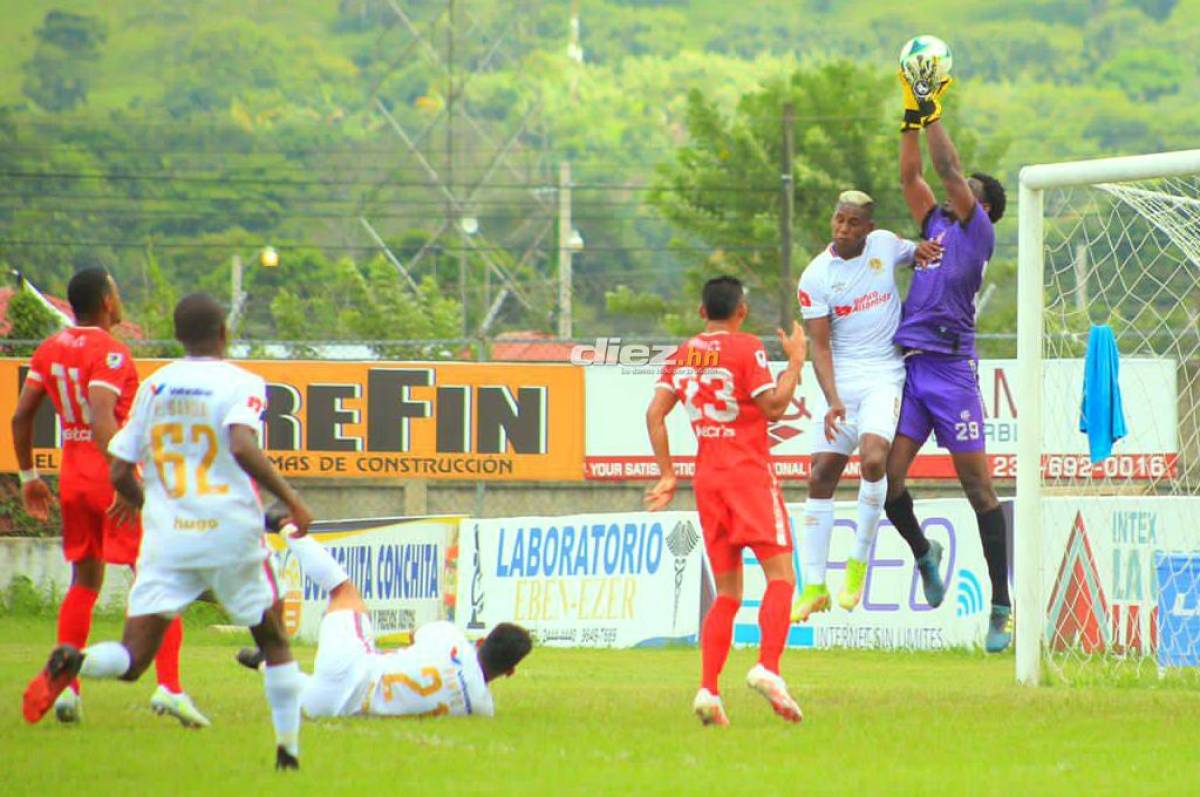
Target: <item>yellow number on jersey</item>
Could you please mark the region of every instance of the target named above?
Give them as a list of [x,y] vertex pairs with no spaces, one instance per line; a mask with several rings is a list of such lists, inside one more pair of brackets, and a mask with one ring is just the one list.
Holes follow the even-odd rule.
[[[185,439],[184,424],[176,422],[157,424],[151,428],[151,445],[153,460],[160,479],[169,498],[174,499],[182,498],[188,492],[187,463],[185,456],[178,451],[168,450],[168,445],[183,446]],[[218,439],[216,431],[208,424],[195,424],[190,427],[190,439],[192,444],[205,443],[205,451],[195,473],[196,488],[199,496],[226,494],[230,487],[225,484],[210,484],[209,473],[218,453]]]
[[391,701],[394,695],[393,688],[395,684],[403,685],[420,697],[426,697],[434,694],[442,688],[442,680],[436,667],[424,667],[420,672],[421,677],[428,680],[428,683],[423,684],[411,678],[406,673],[392,673],[384,675],[381,679],[383,690],[384,701]]

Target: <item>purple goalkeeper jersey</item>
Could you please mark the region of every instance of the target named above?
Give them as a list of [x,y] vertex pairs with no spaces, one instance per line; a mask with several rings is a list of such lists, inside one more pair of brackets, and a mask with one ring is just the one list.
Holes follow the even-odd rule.
[[978,202],[965,225],[940,207],[935,208],[926,219],[923,232],[924,238],[940,242],[944,248],[942,259],[925,266],[916,266],[909,291],[902,308],[902,319],[894,339],[897,344],[907,348],[975,358],[975,297],[980,288],[987,263],[993,253],[995,238],[993,225]]

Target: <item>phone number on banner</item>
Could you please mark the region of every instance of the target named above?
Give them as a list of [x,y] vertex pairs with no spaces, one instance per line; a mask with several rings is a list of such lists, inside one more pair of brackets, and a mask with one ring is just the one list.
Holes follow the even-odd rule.
[[[1042,459],[1042,478],[1073,480],[1119,480],[1144,481],[1176,478],[1178,474],[1178,455],[1171,453],[1115,455],[1093,466],[1087,454],[1043,454]],[[659,478],[659,470],[653,458],[648,456],[622,456],[590,457],[585,460],[585,477],[592,481],[652,480]],[[918,455],[910,468],[909,477],[916,479],[955,479],[957,476],[951,455]],[[811,474],[811,456],[786,456],[772,458],[775,475],[782,480],[807,480]],[[1012,479],[1016,477],[1016,454],[1001,454],[988,456],[993,478]],[[691,479],[695,472],[695,457],[676,457],[673,461],[677,478]],[[860,464],[855,456],[848,464],[842,477],[854,479],[859,478]]]

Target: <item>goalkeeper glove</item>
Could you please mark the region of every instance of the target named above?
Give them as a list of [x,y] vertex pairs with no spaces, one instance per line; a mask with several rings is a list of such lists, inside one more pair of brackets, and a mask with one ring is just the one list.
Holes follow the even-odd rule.
[[900,132],[917,131],[923,128],[922,122],[921,103],[918,99],[904,71],[900,68],[898,75],[902,88],[904,111]]
[[901,82],[904,101],[904,114],[901,127],[902,132],[922,129],[940,119],[942,114],[942,99],[954,79],[947,77],[925,97],[918,96],[904,71],[900,69],[899,76]]

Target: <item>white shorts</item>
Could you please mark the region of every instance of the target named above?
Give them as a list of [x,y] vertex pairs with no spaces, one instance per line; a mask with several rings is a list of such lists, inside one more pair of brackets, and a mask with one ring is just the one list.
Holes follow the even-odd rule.
[[128,599],[127,615],[131,617],[150,615],[176,616],[207,590],[211,590],[219,603],[224,607],[235,624],[251,627],[262,623],[263,614],[280,598],[275,575],[268,561],[264,560],[215,568],[181,569],[149,565],[137,569]]
[[301,697],[302,710],[309,717],[345,716],[361,713],[370,688],[371,680],[370,660],[375,653],[373,629],[368,615],[347,609],[328,612],[321,621],[313,675],[308,679]]
[[864,379],[838,386],[839,396],[846,408],[846,422],[840,428],[833,442],[826,439],[824,431],[824,417],[829,408],[823,398],[814,406],[811,433],[811,450],[812,454],[833,453],[849,456],[856,450],[862,435],[871,434],[884,438],[890,443],[894,437],[903,395],[904,375],[902,370],[898,375],[882,374],[872,380]]

